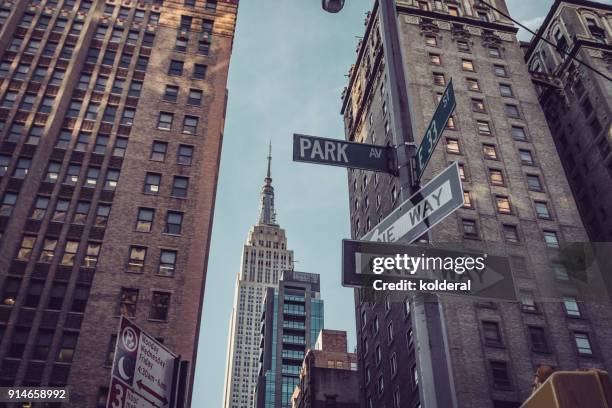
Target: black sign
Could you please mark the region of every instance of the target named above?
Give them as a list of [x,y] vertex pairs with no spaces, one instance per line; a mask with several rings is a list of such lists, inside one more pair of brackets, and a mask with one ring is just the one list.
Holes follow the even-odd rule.
[[294,161],[338,166],[384,172],[394,174],[393,164],[394,162],[393,157],[394,151],[391,147],[357,143],[298,134],[294,134],[293,157]]

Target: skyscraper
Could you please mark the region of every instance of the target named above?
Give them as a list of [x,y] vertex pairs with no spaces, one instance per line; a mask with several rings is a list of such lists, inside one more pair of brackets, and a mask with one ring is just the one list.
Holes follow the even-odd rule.
[[292,404],[291,397],[296,386],[299,382],[299,376],[306,351],[314,346],[323,327],[324,319],[323,301],[320,297],[320,275],[316,274],[287,270],[282,273],[278,288],[267,287],[261,319],[261,335],[258,379],[255,394],[256,401],[252,408],[291,408]]
[[127,315],[191,363],[189,383],[193,378],[226,103],[226,85],[238,0],[149,1],[83,0],[27,0],[0,4],[0,199],[3,205],[0,214],[0,385],[71,385],[70,407],[105,407],[118,315]]
[[[530,394],[532,375],[540,363],[571,370],[582,367],[610,368],[612,330],[603,321],[612,318],[610,306],[578,302],[570,289],[555,302],[543,302],[538,294],[549,287],[564,289],[568,278],[558,249],[565,242],[588,240],[548,127],[511,21],[478,0],[396,2],[405,78],[411,98],[410,109],[416,143],[420,141],[445,88],[452,79],[458,104],[425,172],[423,184],[453,162],[459,162],[465,205],[431,230],[432,242],[459,242],[468,247],[503,247],[517,282],[520,302],[501,303],[443,298],[427,307],[427,320],[414,312],[423,309],[421,304],[393,300],[370,302],[355,291],[355,305],[362,398],[368,408],[430,406],[433,399],[438,406],[516,407]],[[365,36],[360,42],[342,105],[347,141],[394,145],[389,88],[377,1],[367,20]],[[348,180],[353,238],[360,238],[400,204],[399,183],[393,176],[352,169]],[[507,14],[506,2],[497,0],[494,5]],[[424,320],[437,331],[422,330]]]
[[[608,204],[612,199],[612,173],[610,119],[612,112],[612,90],[610,80],[574,60],[568,54],[576,57],[591,67],[609,77],[612,58],[610,47],[612,33],[607,16],[612,10],[612,5],[591,1],[556,1],[547,15],[536,36],[526,48],[526,59],[540,95],[540,100],[577,203],[587,230],[592,241],[612,241],[612,212]],[[556,47],[541,41],[542,37],[549,39]]]
[[287,249],[287,239],[284,230],[277,224],[274,206],[274,191],[271,174],[271,146],[270,148],[267,171],[260,197],[260,214],[258,222],[250,230],[242,253],[241,268],[237,278],[234,305],[231,315],[224,389],[224,408],[252,408],[254,391],[256,386],[259,363],[260,323],[263,302],[267,288],[277,288],[282,271],[293,269],[293,252]]

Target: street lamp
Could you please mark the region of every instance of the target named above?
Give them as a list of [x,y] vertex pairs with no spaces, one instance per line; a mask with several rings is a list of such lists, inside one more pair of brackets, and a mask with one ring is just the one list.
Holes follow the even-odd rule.
[[332,13],[336,13],[342,10],[345,0],[322,0],[322,8],[326,11]]

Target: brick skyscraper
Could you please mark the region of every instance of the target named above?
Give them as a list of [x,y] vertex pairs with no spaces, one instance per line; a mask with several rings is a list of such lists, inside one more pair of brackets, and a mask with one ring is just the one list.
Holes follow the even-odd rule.
[[119,315],[127,315],[190,362],[190,383],[193,379],[225,111],[227,76],[239,0],[104,1],[100,0],[3,1],[0,5],[0,197],[1,203],[0,220],[0,385],[72,386],[70,407],[104,407],[110,373],[111,354]]
[[[536,38],[527,46],[526,59],[538,89],[540,100],[580,211],[592,241],[612,241],[612,212],[608,203],[612,200],[612,151],[611,146],[612,82],[563,54],[559,53],[556,48]],[[579,0],[555,1],[537,34],[552,41],[558,49],[577,57],[592,67],[609,76],[612,65],[612,28],[608,16],[612,9],[612,5],[599,2]]]
[[[589,241],[528,71],[513,23],[477,0],[427,1],[397,1],[398,21],[406,81],[411,97],[411,113],[415,139],[419,143],[445,87],[452,78],[458,105],[424,175],[424,183],[453,162],[459,162],[466,205],[431,230],[432,242],[459,242],[468,247],[502,247],[510,259],[520,302],[501,303],[442,298],[435,308],[441,321],[427,319],[439,332],[431,337],[423,329],[421,305],[389,301],[367,302],[356,290],[355,301],[362,396],[366,408],[434,406],[423,401],[424,395],[437,397],[437,406],[452,406],[454,398],[458,407],[499,408],[517,407],[530,393],[533,374],[540,363],[571,370],[581,367],[612,368],[612,331],[608,322],[612,315],[609,304],[580,303],[572,293],[559,249],[563,242]],[[347,140],[383,145],[394,143],[388,84],[383,56],[378,5],[375,1],[344,96],[343,112]],[[350,206],[353,238],[362,237],[399,203],[399,184],[392,176],[357,170],[349,171]],[[435,371],[451,381],[450,392],[433,393]],[[564,292],[557,301],[540,302],[539,293],[552,287]],[[504,0],[491,1],[499,9],[507,11]],[[437,360],[431,358],[430,347],[435,342]],[[439,399],[453,395],[444,402]]]

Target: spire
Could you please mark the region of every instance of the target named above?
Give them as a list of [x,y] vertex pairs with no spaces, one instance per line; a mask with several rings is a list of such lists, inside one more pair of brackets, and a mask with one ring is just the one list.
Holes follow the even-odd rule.
[[272,186],[271,168],[272,152],[272,147],[270,141],[269,146],[267,172],[262,189],[260,203],[260,211],[259,224],[272,225],[277,225],[276,223],[274,207],[274,189]]

